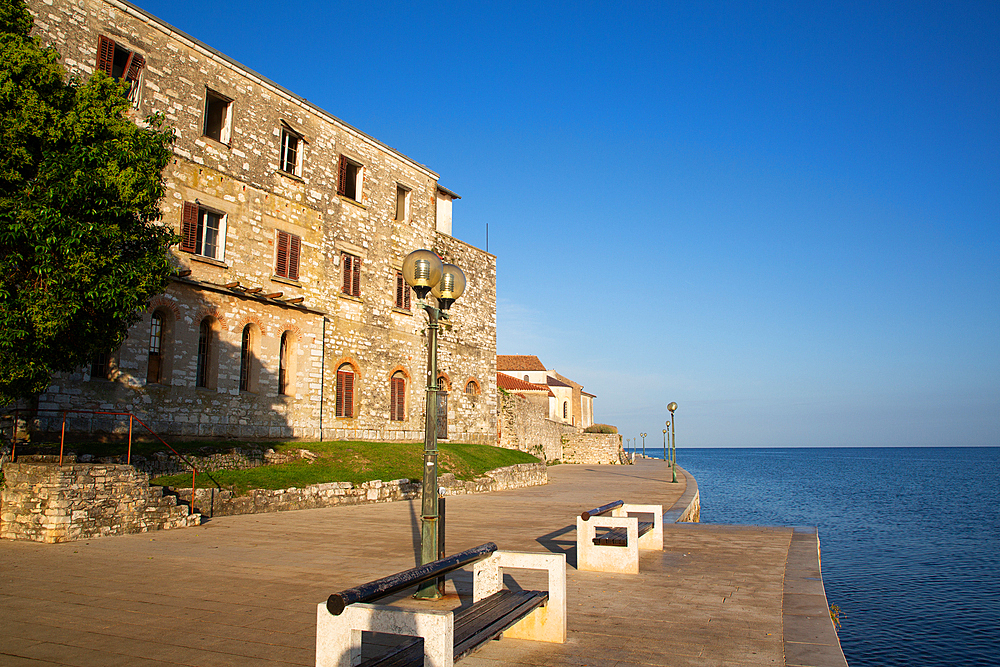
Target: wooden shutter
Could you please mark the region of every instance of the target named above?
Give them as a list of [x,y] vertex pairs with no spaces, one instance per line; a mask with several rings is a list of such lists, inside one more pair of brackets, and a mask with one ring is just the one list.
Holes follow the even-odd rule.
[[126,73],[126,78],[131,81],[137,80],[139,73],[144,66],[144,57],[137,53],[133,53],[131,57],[130,63]]
[[342,416],[347,417],[353,417],[353,389],[354,373],[350,371],[343,372],[344,384],[343,395],[344,399],[343,404],[344,411]]
[[288,269],[287,278],[294,280],[298,280],[299,276],[299,261],[301,241],[299,236],[293,235],[289,235],[288,262]]
[[97,67],[111,77],[114,58],[115,46],[115,42],[100,34],[97,58]]
[[277,243],[276,258],[275,275],[288,278],[288,261],[289,235],[285,232],[279,230],[277,233]]
[[355,256],[354,261],[352,280],[352,290],[351,294],[354,296],[360,296],[360,275],[361,259],[356,257]]
[[349,294],[351,293],[352,277],[353,256],[346,253],[342,255],[342,263],[343,277],[342,292]]
[[403,421],[405,410],[405,380],[401,377],[391,377],[391,391],[390,402],[391,420],[396,421]]
[[338,194],[346,196],[346,183],[348,162],[344,155],[341,155],[339,165]]
[[403,296],[403,290],[405,282],[401,272],[396,272],[396,291],[395,306],[398,308],[403,308],[404,297]]
[[409,285],[404,282],[403,286],[404,294],[404,307],[407,311],[411,309],[411,290]]
[[199,208],[197,204],[189,202],[184,203],[182,222],[182,233],[181,250],[192,253],[196,252],[197,242],[197,227]]

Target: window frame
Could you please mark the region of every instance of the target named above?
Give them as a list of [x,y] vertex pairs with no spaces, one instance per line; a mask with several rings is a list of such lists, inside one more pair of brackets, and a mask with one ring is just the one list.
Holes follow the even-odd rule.
[[[227,146],[230,144],[232,131],[233,107],[233,99],[210,88],[206,88],[203,119],[203,132],[202,136],[211,139]],[[213,102],[224,105],[223,114],[219,127],[218,136],[215,136],[214,125]]]
[[339,173],[337,189],[337,194],[360,204],[363,200],[364,168],[362,164],[350,158],[345,155],[341,154],[339,162]]
[[[411,218],[410,208],[411,204],[411,196],[412,190],[400,183],[396,183],[396,196],[394,220],[397,222],[408,222]],[[400,209],[402,206],[402,217],[400,217]]]
[[[127,96],[136,109],[139,103],[139,92],[141,88],[141,80],[145,67],[145,59],[143,55],[100,33],[98,41],[96,64],[97,69],[103,71],[110,77],[118,81],[124,80],[130,84]],[[124,55],[125,60],[116,76],[116,62],[120,62],[119,51]]]
[[345,294],[356,298],[360,298],[360,276],[362,261],[360,257],[351,253],[344,251],[341,256],[341,262],[343,275],[341,292]]
[[[224,262],[227,231],[227,213],[203,206],[199,203],[184,202],[182,217],[180,250],[202,257]],[[206,223],[210,215],[218,218],[216,249],[216,255],[205,254],[205,238],[209,227]]]
[[405,374],[401,371],[396,371],[390,378],[390,421],[401,422],[406,420],[406,379]]
[[200,388],[211,389],[212,378],[211,367],[214,355],[214,328],[210,318],[204,317],[199,324],[198,346],[196,352],[197,356],[195,386]]
[[356,372],[351,364],[345,363],[338,367],[337,371],[336,392],[335,400],[336,404],[336,418],[354,418],[355,414],[355,401],[354,401],[356,381]]
[[301,247],[301,237],[297,235],[278,229],[276,230],[274,275],[289,280],[298,280],[300,263]]
[[[286,174],[298,177],[302,176],[303,151],[305,140],[301,134],[293,130],[284,123],[281,124],[281,134],[279,148],[279,170]],[[289,151],[293,153],[291,160],[287,159]],[[293,139],[295,143],[294,147],[288,147]]]

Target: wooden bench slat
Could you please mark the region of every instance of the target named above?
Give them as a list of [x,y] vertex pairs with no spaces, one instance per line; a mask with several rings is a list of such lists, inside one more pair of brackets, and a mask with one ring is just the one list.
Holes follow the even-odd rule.
[[[491,639],[496,638],[535,608],[547,603],[548,595],[545,591],[511,591],[505,589],[474,604],[454,611],[454,660],[457,661]],[[363,661],[358,667],[421,667],[423,663],[423,643],[418,637],[391,650],[380,656]]]
[[[627,528],[622,527],[611,530],[593,538],[594,545],[613,546],[627,546]],[[639,521],[638,524],[638,536],[642,536],[654,528],[654,522]]]
[[500,604],[494,605],[489,614],[476,614],[477,618],[475,625],[465,627],[463,634],[468,634],[467,629],[473,627],[476,631],[459,641],[457,626],[454,655],[454,660],[458,660],[488,641],[499,637],[503,632],[536,608],[544,604],[548,598],[547,593],[536,591],[513,592],[504,590],[490,597],[502,596],[507,599]]

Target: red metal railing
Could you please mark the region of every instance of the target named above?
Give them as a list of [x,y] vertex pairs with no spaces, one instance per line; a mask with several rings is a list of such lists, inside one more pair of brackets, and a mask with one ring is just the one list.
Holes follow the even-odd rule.
[[97,411],[70,409],[63,410],[53,409],[24,410],[16,409],[13,412],[13,420],[11,441],[12,445],[11,460],[16,460],[17,430],[22,414],[38,416],[39,413],[47,413],[62,414],[60,441],[59,465],[63,464],[65,438],[66,428],[66,419],[69,414],[81,414],[128,417],[129,421],[127,459],[126,463],[130,465],[133,430],[135,421],[167,448],[182,461],[191,467],[192,475],[191,512],[194,508],[197,468],[190,460],[175,449],[134,414],[127,412]]

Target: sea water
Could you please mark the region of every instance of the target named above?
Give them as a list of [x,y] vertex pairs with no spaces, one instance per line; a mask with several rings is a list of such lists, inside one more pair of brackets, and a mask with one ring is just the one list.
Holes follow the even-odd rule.
[[[677,449],[677,463],[695,476],[699,486],[703,523],[818,526],[821,545],[823,579],[829,603],[841,609],[839,636],[845,656],[852,667],[912,665],[1000,665],[1000,448],[827,448]],[[662,458],[662,449],[647,448],[646,455]]]

